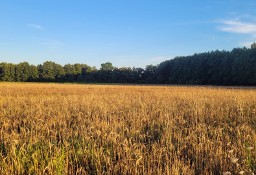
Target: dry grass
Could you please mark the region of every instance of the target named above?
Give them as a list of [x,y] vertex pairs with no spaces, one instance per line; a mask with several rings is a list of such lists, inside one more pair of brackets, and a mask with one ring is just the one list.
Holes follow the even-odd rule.
[[251,174],[256,171],[256,89],[233,89],[202,87],[191,87],[137,86],[72,85],[52,84],[30,84],[0,83],[0,174],[146,174],[168,174],[172,175],[207,174]]

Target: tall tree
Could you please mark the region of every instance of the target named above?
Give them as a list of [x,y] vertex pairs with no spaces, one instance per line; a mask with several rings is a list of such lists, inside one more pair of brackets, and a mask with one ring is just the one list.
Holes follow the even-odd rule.
[[50,61],[47,61],[42,64],[43,65],[38,65],[39,77],[41,81],[62,81],[64,78],[65,72],[64,68],[60,65]]
[[30,68],[30,72],[29,81],[38,81],[39,77],[39,73],[37,67],[33,65],[31,65]]
[[15,67],[15,71],[16,81],[18,81],[25,82],[29,80],[31,70],[30,72],[30,66],[28,62],[23,62],[18,64]]
[[113,67],[112,63],[108,62],[101,64],[101,70],[104,71],[110,71],[114,70],[114,65]]
[[15,79],[15,64],[9,63],[0,63],[0,80],[3,81],[8,81],[10,82],[15,81],[16,77]]

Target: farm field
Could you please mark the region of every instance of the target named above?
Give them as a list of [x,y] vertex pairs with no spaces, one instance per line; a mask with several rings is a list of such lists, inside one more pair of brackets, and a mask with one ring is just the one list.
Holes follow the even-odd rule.
[[144,174],[189,175],[248,174],[256,173],[256,88],[235,88],[188,86],[142,86],[98,85],[52,84],[28,83],[0,83],[0,174],[6,175],[13,174],[131,174]]

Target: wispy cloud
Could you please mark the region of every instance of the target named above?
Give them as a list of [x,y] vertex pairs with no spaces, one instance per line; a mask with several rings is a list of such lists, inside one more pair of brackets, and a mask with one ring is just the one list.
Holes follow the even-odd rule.
[[217,23],[221,23],[220,24],[217,29],[223,32],[238,34],[243,35],[244,35],[243,40],[238,43],[236,43],[243,47],[250,47],[250,46],[256,39],[256,23],[252,17],[248,15],[246,16],[233,18],[232,20],[224,20]]
[[218,27],[219,30],[226,32],[234,33],[247,34],[251,34],[255,35],[256,33],[256,23],[250,22],[243,22],[239,20],[226,20],[224,21],[223,21],[221,26]]
[[46,29],[42,26],[37,24],[33,24],[31,23],[26,25],[28,26],[28,27],[40,30]]

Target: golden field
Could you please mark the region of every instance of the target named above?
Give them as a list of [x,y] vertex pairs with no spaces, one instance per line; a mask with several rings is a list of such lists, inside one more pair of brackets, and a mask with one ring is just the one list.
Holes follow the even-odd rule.
[[149,174],[186,175],[251,174],[256,173],[256,89],[228,88],[217,87],[153,86],[90,85],[54,84],[20,83],[0,83],[0,175],[37,174],[139,174],[151,175]]

